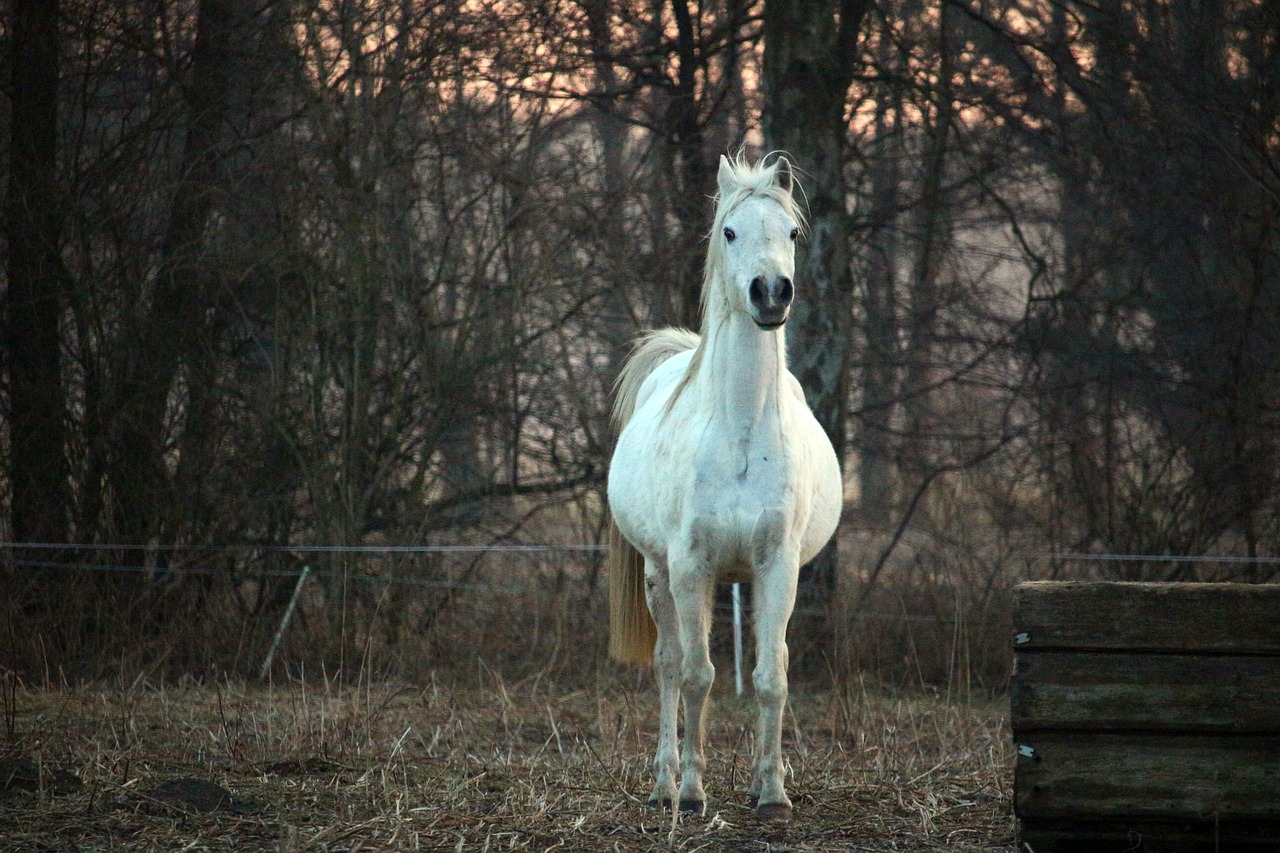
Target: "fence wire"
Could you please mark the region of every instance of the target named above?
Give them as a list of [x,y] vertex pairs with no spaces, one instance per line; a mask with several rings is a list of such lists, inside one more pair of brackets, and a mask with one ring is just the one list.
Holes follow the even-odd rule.
[[[427,648],[420,669],[466,645],[485,644],[512,660],[558,654],[551,645],[534,648],[529,632],[558,632],[575,654],[601,654],[607,621],[604,547],[592,544],[513,543],[484,545],[163,545],[0,543],[0,612],[10,618],[10,631],[0,639],[0,660],[44,660],[46,638],[59,638],[66,658],[92,662],[105,654],[95,643],[107,619],[107,638],[123,658],[151,631],[152,645],[135,658],[173,647],[186,655],[172,665],[177,672],[208,667],[242,672],[274,669],[266,650],[280,646],[275,671],[306,661],[341,660],[353,644],[382,654],[391,673],[413,648]],[[998,686],[1008,671],[1009,590],[1018,580],[1056,577],[1138,579],[1154,564],[1222,567],[1193,572],[1204,577],[1251,565],[1257,577],[1273,575],[1280,557],[1006,551],[992,555],[925,546],[903,554],[899,568],[878,577],[859,567],[858,548],[842,544],[843,566],[838,600],[802,600],[794,612],[800,641],[821,637],[809,650],[823,661],[836,643],[856,666],[933,670],[917,678],[928,683],[953,677],[958,660],[985,672],[984,682]],[[715,599],[716,637],[728,640],[734,609],[727,589]],[[742,597],[745,615],[752,612],[749,584]]]

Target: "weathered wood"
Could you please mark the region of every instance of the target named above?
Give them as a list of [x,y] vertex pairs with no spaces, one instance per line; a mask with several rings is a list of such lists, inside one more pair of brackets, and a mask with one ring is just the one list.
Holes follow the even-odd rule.
[[1140,731],[1149,732],[1251,734],[1280,733],[1280,660],[1258,656],[1095,653],[1097,652],[1020,653],[1010,688],[1011,724],[1016,733],[1035,730]]
[[1233,822],[1187,821],[1144,822],[1140,821],[1107,822],[1102,821],[1024,820],[1018,835],[1021,851],[1028,848],[1035,853],[1207,853],[1277,853],[1280,840],[1274,825]]
[[1255,821],[1272,822],[1280,829],[1280,736],[1256,737],[1218,736],[1209,737],[1045,732],[1020,742],[1015,791],[1015,811],[1022,819]]
[[1020,584],[1015,591],[1015,644],[1019,651],[1057,649],[1254,654],[1280,654],[1280,585],[1031,582]]
[[1022,840],[1038,853],[1104,853],[1128,849],[1154,853],[1210,850],[1280,853],[1280,585],[1101,583],[1044,583],[1021,584],[1015,591],[1015,669],[1010,688],[1012,730],[1019,752],[1015,769],[1014,801]]

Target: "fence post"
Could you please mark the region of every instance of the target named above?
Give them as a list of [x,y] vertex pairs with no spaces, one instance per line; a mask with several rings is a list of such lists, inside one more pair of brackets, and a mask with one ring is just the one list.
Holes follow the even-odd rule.
[[273,660],[288,624],[291,619],[303,586],[311,571],[310,565],[304,565],[296,584],[295,589],[283,615],[281,622],[274,637],[266,657],[262,665],[259,676],[260,680],[265,680],[270,670]]
[[736,694],[741,697],[744,689],[743,680],[743,668],[742,661],[743,653],[741,597],[740,584],[735,582],[732,586],[733,626],[733,634],[735,665],[735,680]]

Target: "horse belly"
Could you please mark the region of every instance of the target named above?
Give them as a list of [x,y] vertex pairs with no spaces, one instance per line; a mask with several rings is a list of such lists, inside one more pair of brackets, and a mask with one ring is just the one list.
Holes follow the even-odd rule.
[[832,537],[836,530],[841,516],[843,500],[843,483],[836,455],[825,433],[817,423],[815,419],[811,419],[810,431],[812,435],[810,446],[814,448],[811,459],[813,470],[810,513],[801,543],[801,563],[807,562],[815,557]]

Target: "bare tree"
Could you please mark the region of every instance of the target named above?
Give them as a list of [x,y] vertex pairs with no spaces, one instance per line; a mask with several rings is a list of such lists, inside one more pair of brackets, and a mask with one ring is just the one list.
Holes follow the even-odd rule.
[[66,407],[61,362],[60,324],[66,276],[61,259],[61,221],[64,205],[59,188],[57,164],[60,11],[58,1],[15,4],[12,23],[9,96],[11,101],[9,174],[7,190],[8,288],[6,292],[11,503],[11,535],[18,542],[66,542],[69,502],[65,430]]

